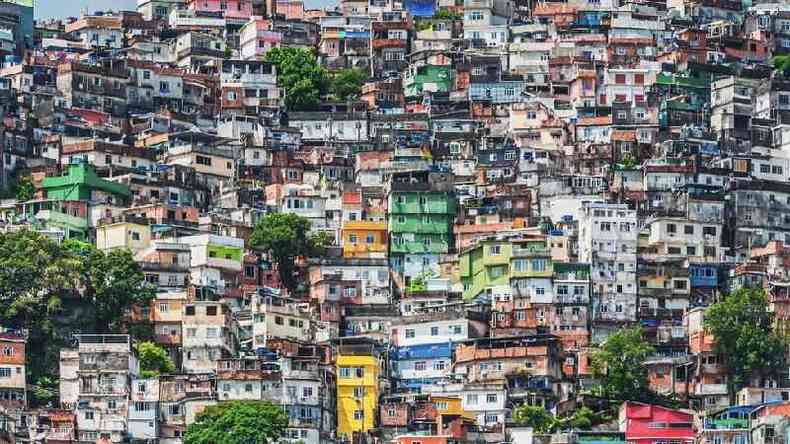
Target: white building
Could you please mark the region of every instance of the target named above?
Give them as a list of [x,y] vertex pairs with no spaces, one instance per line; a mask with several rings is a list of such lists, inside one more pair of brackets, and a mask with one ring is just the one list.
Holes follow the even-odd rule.
[[621,327],[621,322],[631,322],[636,320],[637,281],[636,277],[638,228],[635,210],[630,210],[626,204],[586,203],[582,207],[579,229],[579,261],[591,263],[591,270],[593,313],[593,341],[605,339],[609,332],[615,331]]

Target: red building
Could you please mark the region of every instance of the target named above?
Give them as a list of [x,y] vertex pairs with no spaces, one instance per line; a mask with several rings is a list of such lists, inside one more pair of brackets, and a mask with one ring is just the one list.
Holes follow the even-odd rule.
[[693,415],[679,410],[675,410],[659,406],[630,402],[626,402],[621,406],[619,415],[620,431],[624,432],[626,441],[635,444],[693,444],[695,439],[695,432],[693,426]]

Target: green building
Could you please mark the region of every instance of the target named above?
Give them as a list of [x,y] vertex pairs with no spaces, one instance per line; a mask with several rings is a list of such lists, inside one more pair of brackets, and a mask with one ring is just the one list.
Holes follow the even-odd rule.
[[42,183],[42,187],[48,199],[55,200],[92,201],[104,203],[110,201],[120,203],[126,203],[132,195],[127,186],[103,179],[98,176],[93,166],[83,163],[70,164],[65,175],[45,178]]
[[436,275],[439,271],[440,256],[453,251],[453,227],[456,214],[456,199],[452,189],[452,175],[448,173],[436,173],[425,171],[394,173],[391,178],[388,202],[388,231],[390,242],[390,256],[393,268],[404,277],[404,284],[408,285],[411,279],[418,276]]
[[461,253],[459,258],[460,280],[464,287],[463,295],[466,300],[482,296],[494,297],[518,294],[530,295],[535,302],[545,301],[552,302],[553,292],[552,284],[553,268],[550,249],[544,236],[529,237],[484,239]]
[[446,93],[453,89],[455,77],[455,71],[449,66],[425,65],[408,69],[403,81],[404,93],[406,97],[412,97],[420,95],[423,91],[428,90],[432,92],[439,92]]

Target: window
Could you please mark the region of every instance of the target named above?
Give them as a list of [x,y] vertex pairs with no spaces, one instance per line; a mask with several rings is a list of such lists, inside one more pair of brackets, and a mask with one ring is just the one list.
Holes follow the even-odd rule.
[[364,411],[362,410],[355,410],[354,413],[354,419],[359,421],[364,420]]
[[716,234],[716,227],[714,226],[707,226],[703,227],[703,234],[706,235],[715,236]]
[[186,307],[185,311],[186,315],[192,316],[195,315],[195,306],[191,305],[190,305]]
[[350,378],[351,376],[351,368],[347,367],[340,367],[339,374],[340,374],[340,378]]
[[216,316],[217,314],[217,306],[207,306],[206,309],[206,315],[209,316]]
[[487,403],[496,403],[498,399],[498,398],[497,394],[488,394],[486,399]]
[[626,78],[625,74],[616,74],[615,77],[615,83],[618,84],[625,84],[626,82]]
[[415,336],[415,330],[413,329],[405,329],[405,337],[408,338],[414,338]]
[[353,395],[356,399],[364,398],[365,394],[365,388],[363,387],[358,386],[354,388]]
[[11,376],[11,368],[1,367],[0,368],[0,378],[10,378]]
[[211,166],[211,158],[209,157],[197,155],[196,158],[196,163],[200,165]]
[[470,405],[476,405],[478,400],[478,398],[477,394],[467,394],[466,401],[467,404]]
[[489,254],[492,256],[496,256],[500,255],[501,249],[502,248],[498,245],[494,245],[489,248]]
[[673,234],[677,232],[677,228],[675,224],[667,224],[667,233],[669,233]]
[[444,371],[446,366],[445,361],[435,361],[433,366],[435,371]]
[[689,235],[693,235],[694,233],[694,226],[692,225],[684,225],[684,234]]
[[425,371],[426,367],[426,362],[424,361],[416,361],[414,364],[414,370],[417,371]]
[[92,411],[85,411],[84,414],[84,418],[87,420],[93,420],[94,418],[94,412]]
[[438,336],[439,334],[439,327],[433,326],[435,327],[431,327],[430,332],[431,336]]
[[533,259],[532,262],[532,268],[533,272],[542,272],[546,271],[547,265],[547,260],[545,259]]

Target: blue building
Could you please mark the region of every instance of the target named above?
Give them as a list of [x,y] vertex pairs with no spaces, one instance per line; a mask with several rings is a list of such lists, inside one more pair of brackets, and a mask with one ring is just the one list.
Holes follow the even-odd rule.
[[449,341],[444,343],[412,345],[394,348],[390,353],[392,368],[391,375],[395,382],[396,388],[402,391],[419,392],[423,385],[433,384],[445,378],[451,372],[453,347]]
[[[16,45],[16,55],[21,56],[24,52],[24,48],[32,48],[34,41],[34,4],[33,0],[0,0],[0,24],[11,29],[14,34]],[[5,18],[14,18],[15,16],[18,20],[11,20],[7,24]]]

